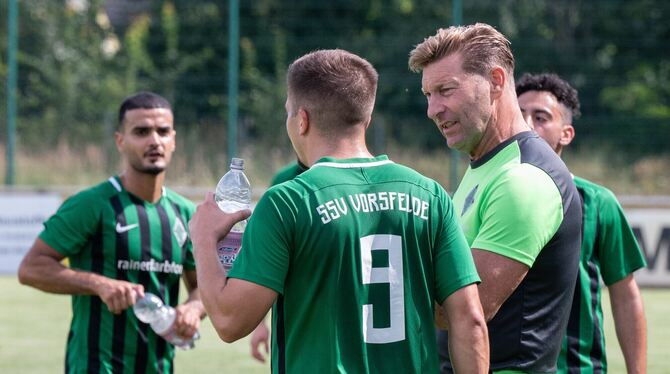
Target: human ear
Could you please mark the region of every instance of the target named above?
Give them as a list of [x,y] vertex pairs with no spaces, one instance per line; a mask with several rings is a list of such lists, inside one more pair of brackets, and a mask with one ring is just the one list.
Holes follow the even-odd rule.
[[574,126],[570,125],[565,125],[561,130],[561,136],[559,140],[559,144],[563,146],[565,146],[569,145],[574,138],[575,134]]
[[123,140],[123,135],[120,131],[116,131],[114,134],[115,138],[115,143],[118,151],[120,152],[122,149]]
[[490,72],[490,78],[489,76],[491,87],[491,94],[492,98],[497,98],[501,96],[507,79],[506,71],[500,66],[495,66]]
[[300,107],[298,111],[298,114],[300,118],[299,126],[298,131],[299,135],[305,135],[308,131],[310,127],[310,118],[309,114],[304,108]]

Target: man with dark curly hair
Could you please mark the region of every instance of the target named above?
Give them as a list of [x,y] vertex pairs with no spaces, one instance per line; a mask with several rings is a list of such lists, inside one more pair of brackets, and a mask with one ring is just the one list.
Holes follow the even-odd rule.
[[[575,176],[574,181],[582,198],[584,219],[581,258],[571,313],[558,362],[558,373],[601,373],[607,371],[607,367],[600,290],[600,276],[608,287],[618,340],[622,349],[628,373],[646,373],[646,325],[642,300],[632,272],[645,266],[645,260],[622,210],[613,193],[604,187]],[[570,84],[554,74],[524,74],[516,85],[519,104],[525,119],[535,130],[560,156],[564,146],[568,146],[575,136],[573,120],[580,116],[580,105],[577,92]]]

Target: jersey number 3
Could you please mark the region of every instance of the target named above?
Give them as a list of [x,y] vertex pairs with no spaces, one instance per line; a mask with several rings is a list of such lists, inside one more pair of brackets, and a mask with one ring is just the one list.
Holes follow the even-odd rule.
[[[404,296],[402,242],[400,235],[370,235],[360,239],[361,249],[362,277],[362,284],[389,283],[390,327],[375,328],[373,324],[373,304],[366,304],[362,306],[363,335],[365,343],[383,344],[405,340],[405,319]],[[388,251],[389,267],[372,267],[372,253],[375,249]]]

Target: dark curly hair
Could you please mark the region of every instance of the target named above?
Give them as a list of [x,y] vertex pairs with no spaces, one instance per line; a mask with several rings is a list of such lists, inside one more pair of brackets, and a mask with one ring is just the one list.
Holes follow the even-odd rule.
[[580,103],[578,97],[578,92],[567,82],[555,74],[546,73],[540,74],[534,74],[526,73],[517,81],[516,88],[517,97],[528,91],[546,91],[552,93],[558,100],[562,104],[569,109],[572,115],[575,119],[581,115],[580,108]]

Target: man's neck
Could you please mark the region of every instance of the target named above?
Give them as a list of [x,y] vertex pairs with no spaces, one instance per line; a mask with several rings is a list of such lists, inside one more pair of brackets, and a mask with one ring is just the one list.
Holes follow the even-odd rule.
[[363,137],[346,137],[346,138],[334,139],[320,139],[311,143],[306,150],[307,165],[310,166],[323,157],[330,157],[338,159],[359,158],[370,158],[374,156],[369,151]]
[[517,101],[507,96],[503,96],[493,109],[493,113],[489,123],[478,145],[470,154],[471,160],[477,160],[492,150],[501,143],[522,132],[531,130],[523,118]]
[[128,169],[119,176],[125,190],[142,199],[151,203],[157,202],[162,196],[165,171],[155,175],[138,172],[132,169]]

